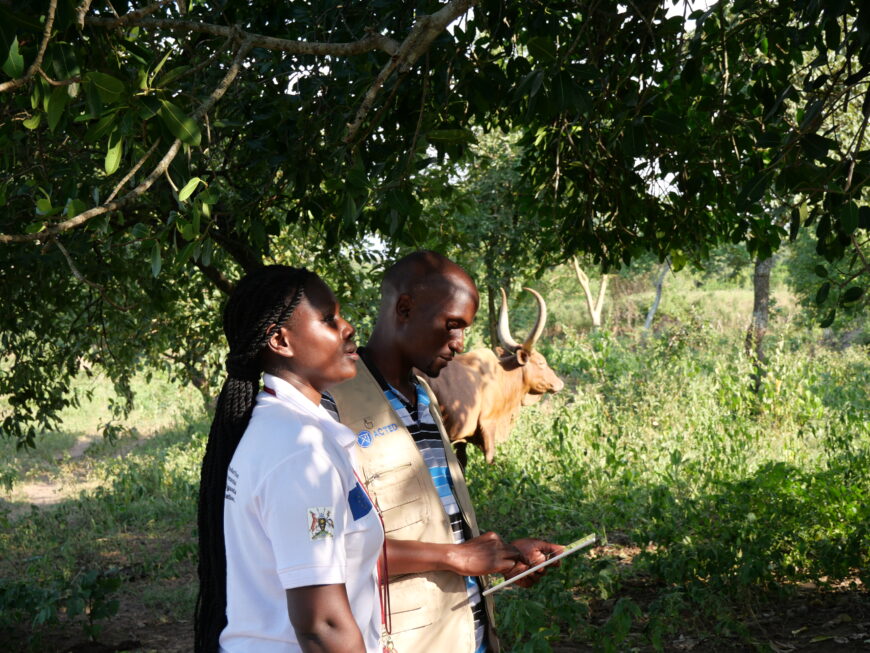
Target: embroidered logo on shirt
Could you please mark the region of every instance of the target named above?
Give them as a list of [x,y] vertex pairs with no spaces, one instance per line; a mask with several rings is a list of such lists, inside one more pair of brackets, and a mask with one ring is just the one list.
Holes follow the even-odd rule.
[[308,507],[309,521],[309,533],[311,540],[319,540],[333,537],[334,533],[334,522],[332,518],[333,507]]
[[357,435],[357,441],[360,447],[365,448],[371,446],[373,439],[371,432],[367,430],[361,430]]
[[348,493],[348,502],[353,518],[355,521],[363,517],[370,512],[372,508],[372,504],[362,487],[357,483],[353,489]]
[[382,436],[388,433],[394,432],[394,431],[398,430],[398,426],[394,423],[379,427],[373,431],[375,436]]

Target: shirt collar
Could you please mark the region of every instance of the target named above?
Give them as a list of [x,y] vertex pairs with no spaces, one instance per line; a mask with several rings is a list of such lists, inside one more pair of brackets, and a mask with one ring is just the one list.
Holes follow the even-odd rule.
[[338,443],[345,448],[350,449],[356,440],[352,431],[334,420],[327,410],[319,404],[315,404],[293,385],[277,376],[264,372],[263,379],[264,386],[273,389],[276,398],[292,405],[301,411],[315,417],[319,420],[325,420]]
[[[409,399],[405,397],[385,379],[378,368],[374,364],[366,347],[360,347],[356,350],[359,356],[381,388],[382,391],[386,392],[390,390],[406,403],[409,403]],[[408,377],[417,394],[419,397],[419,383],[412,371]]]

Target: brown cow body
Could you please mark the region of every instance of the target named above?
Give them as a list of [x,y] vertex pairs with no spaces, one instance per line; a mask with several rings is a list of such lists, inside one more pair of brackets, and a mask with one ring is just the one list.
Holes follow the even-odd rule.
[[537,297],[540,309],[538,323],[527,341],[521,345],[514,342],[507,327],[507,309],[504,294],[499,332],[500,339],[507,349],[497,348],[498,355],[489,349],[480,349],[458,356],[436,377],[429,380],[438,400],[449,438],[455,444],[460,461],[465,464],[466,456],[465,447],[469,441],[481,448],[488,463],[493,461],[496,444],[507,440],[513,423],[521,407],[535,404],[546,392],[559,392],[565,385],[546,362],[545,357],[534,349],[534,344],[543,328],[546,317],[546,306],[536,292],[530,291]]

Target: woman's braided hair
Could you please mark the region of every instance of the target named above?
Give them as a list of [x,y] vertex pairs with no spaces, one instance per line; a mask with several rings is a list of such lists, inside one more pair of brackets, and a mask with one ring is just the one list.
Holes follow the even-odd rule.
[[219,636],[226,624],[226,558],[223,525],[224,500],[228,466],[251,417],[262,371],[261,354],[275,329],[286,322],[302,299],[307,281],[315,275],[306,269],[274,265],[258,269],[239,280],[224,309],[223,324],[229,347],[226,363],[227,376],[218,399],[202,465],[198,510],[199,560],[198,571],[200,584],[195,617],[195,652],[200,653],[213,653],[219,650]]

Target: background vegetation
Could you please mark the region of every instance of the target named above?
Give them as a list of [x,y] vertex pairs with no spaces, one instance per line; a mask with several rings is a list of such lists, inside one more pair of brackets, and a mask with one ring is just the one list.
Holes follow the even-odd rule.
[[[0,449],[0,481],[6,492],[0,515],[0,632],[11,647],[61,651],[83,636],[127,649],[188,650],[194,562],[193,504],[209,403],[223,374],[219,308],[239,275],[267,263],[306,265],[331,283],[365,340],[384,262],[415,247],[443,250],[474,273],[486,299],[472,342],[489,346],[498,287],[509,288],[517,334],[532,308],[518,288],[534,285],[549,299],[552,316],[543,348],[569,386],[553,400],[526,410],[492,468],[473,456],[469,472],[483,522],[511,536],[531,533],[567,540],[596,529],[609,543],[569,562],[535,591],[500,595],[501,628],[511,649],[788,648],[867,645],[868,447],[867,363],[870,239],[870,4],[862,0],[663,2],[448,0],[256,0],[0,0]],[[601,326],[589,319],[578,276],[601,288],[609,273]]]
[[[583,254],[607,271],[652,257],[679,269],[690,263],[704,263],[723,243],[739,244],[762,269],[784,243],[805,236],[820,271],[806,289],[824,309],[820,322],[867,303],[870,151],[866,145],[870,106],[870,6],[862,0],[771,2],[749,0],[628,2],[564,0],[530,3],[495,0],[356,0],[32,0],[0,0],[0,285],[5,308],[0,319],[0,392],[15,410],[0,414],[0,434],[33,447],[38,432],[55,426],[58,412],[78,399],[69,390],[83,360],[113,381],[118,415],[129,408],[131,376],[158,367],[209,392],[221,370],[217,307],[240,274],[270,261],[309,265],[330,280],[345,300],[359,300],[379,262],[371,243],[389,252],[431,244],[476,248],[481,281],[492,297],[497,285]],[[49,323],[58,337],[43,337]]]
[[[840,650],[860,650],[869,641],[866,585],[870,580],[870,397],[866,331],[849,342],[801,324],[802,309],[784,283],[785,265],[774,270],[775,307],[764,384],[756,395],[750,382],[753,361],[743,354],[743,335],[752,300],[747,274],[731,282],[723,275],[684,272],[668,277],[653,332],[644,338],[642,320],[652,298],[653,267],[613,279],[604,328],[591,333],[577,282],[567,265],[530,282],[548,298],[552,317],[540,347],[568,385],[562,393],[522,412],[509,442],[499,448],[492,467],[472,451],[468,475],[482,525],[510,537],[536,535],[566,542],[593,531],[608,541],[587,555],[571,557],[532,591],[509,590],[497,596],[500,629],[510,651],[749,650],[825,649],[837,639]],[[184,651],[189,649],[195,582],[194,509],[199,465],[208,424],[195,388],[180,389],[161,374],[133,381],[137,408],[111,443],[93,435],[109,416],[110,384],[103,378],[78,377],[79,390],[92,392],[92,400],[64,413],[63,430],[46,434],[37,450],[19,450],[6,441],[1,474],[10,484],[0,509],[0,639],[39,651],[61,651],[88,637],[134,650]],[[512,306],[515,331],[522,333],[534,318],[533,302],[516,300]],[[48,505],[30,507],[31,492],[50,486]],[[471,342],[486,342],[486,319],[478,320]]]

